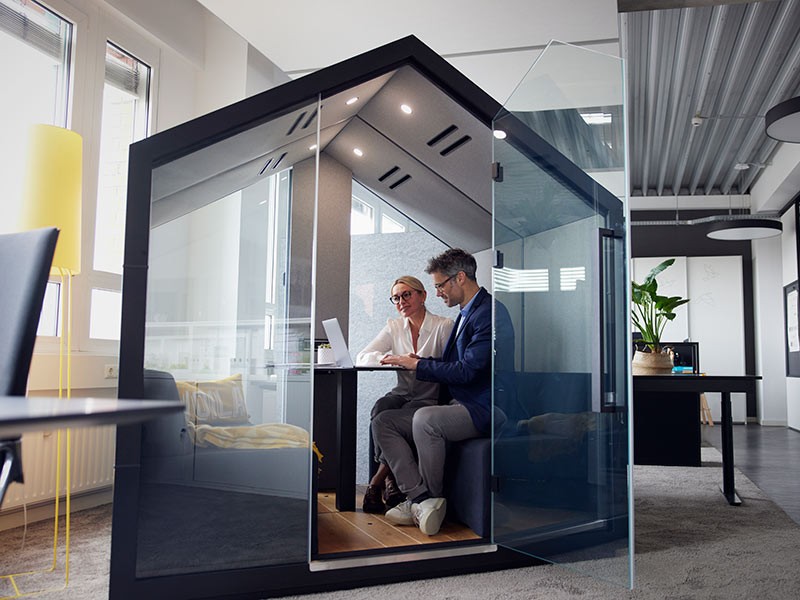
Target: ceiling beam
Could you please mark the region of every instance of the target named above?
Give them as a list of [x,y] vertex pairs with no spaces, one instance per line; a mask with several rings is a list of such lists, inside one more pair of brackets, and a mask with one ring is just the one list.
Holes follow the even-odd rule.
[[622,13],[627,12],[631,12],[655,10],[678,9],[696,7],[703,7],[727,4],[747,4],[760,1],[765,2],[777,1],[775,0],[618,0],[618,12]]

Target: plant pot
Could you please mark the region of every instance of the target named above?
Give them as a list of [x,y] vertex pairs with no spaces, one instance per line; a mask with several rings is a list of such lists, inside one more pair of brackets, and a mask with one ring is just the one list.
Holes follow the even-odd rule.
[[335,356],[334,352],[332,348],[323,347],[319,347],[317,351],[317,364],[325,365],[328,364],[332,364],[336,362]]
[[666,353],[650,353],[642,352],[637,350],[634,355],[632,362],[632,371],[633,375],[651,375],[668,374],[672,373],[673,363],[671,355]]

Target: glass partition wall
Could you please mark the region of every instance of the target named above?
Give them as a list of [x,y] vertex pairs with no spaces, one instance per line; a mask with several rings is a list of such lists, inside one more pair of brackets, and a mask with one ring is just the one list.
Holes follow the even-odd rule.
[[[312,295],[315,186],[302,177],[298,186],[294,170],[314,172],[315,154],[289,168],[287,144],[269,144],[278,130],[289,131],[297,120],[292,142],[307,147],[317,144],[317,127],[307,119],[318,111],[317,101],[283,118],[232,137],[153,170],[144,362],[146,396],[162,374],[169,374],[186,411],[178,418],[145,425],[143,436],[136,571],[138,577],[304,562],[309,559],[309,495],[312,458],[311,437]],[[253,147],[249,155],[241,152],[243,144]]]
[[[494,473],[499,486],[494,498],[494,539],[498,543],[626,585],[633,585],[627,348],[625,195],[624,98],[622,64],[618,58],[555,42],[546,49],[495,119],[494,237],[499,259],[494,274],[496,313],[495,405],[506,424],[497,430],[494,448]],[[500,339],[506,309],[515,333],[515,364],[510,369]],[[547,156],[534,151],[540,136],[561,152]],[[619,198],[597,183],[618,184]]]

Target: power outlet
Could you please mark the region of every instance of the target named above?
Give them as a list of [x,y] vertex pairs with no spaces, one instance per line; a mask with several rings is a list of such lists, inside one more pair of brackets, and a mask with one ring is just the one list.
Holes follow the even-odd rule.
[[106,364],[104,368],[104,375],[105,379],[118,379],[118,366],[114,364]]

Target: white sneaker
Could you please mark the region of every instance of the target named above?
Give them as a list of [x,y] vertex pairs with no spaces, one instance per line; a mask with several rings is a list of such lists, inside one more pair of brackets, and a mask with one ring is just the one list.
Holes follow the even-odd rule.
[[385,514],[385,518],[390,522],[396,525],[413,525],[415,522],[412,510],[412,503],[410,499],[407,499],[389,510]]
[[420,530],[427,535],[432,536],[438,533],[446,513],[446,498],[429,498],[419,503],[416,503],[411,506],[413,521],[418,525]]

